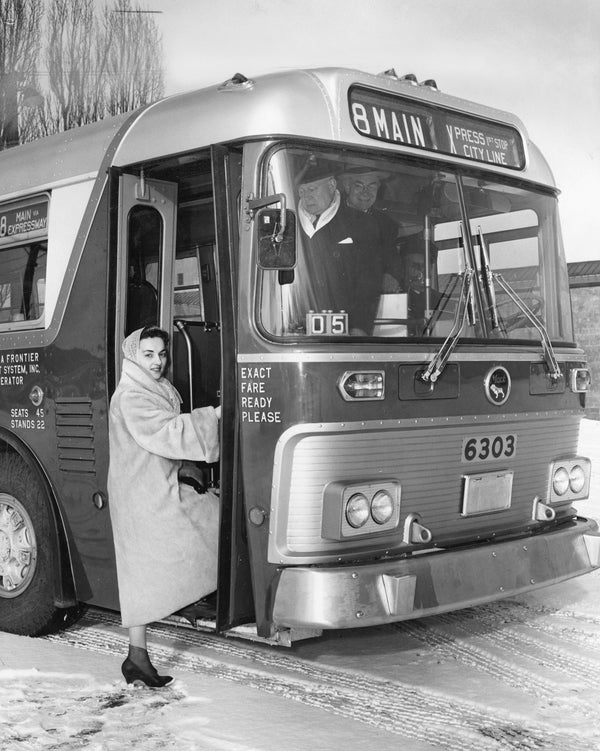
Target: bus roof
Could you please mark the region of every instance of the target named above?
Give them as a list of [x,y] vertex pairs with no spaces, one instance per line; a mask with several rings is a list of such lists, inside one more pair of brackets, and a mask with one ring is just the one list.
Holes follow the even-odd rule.
[[131,115],[129,114],[106,119],[93,124],[72,129],[13,148],[0,152],[0,195],[3,200],[36,188],[41,190],[62,184],[95,177],[120,129]]
[[[520,172],[521,176],[538,183],[554,186],[552,174],[544,158],[529,141],[523,123],[512,114],[447,95],[429,86],[416,84],[389,74],[373,75],[349,69],[326,68],[279,72],[249,81],[238,75],[223,84],[165,98],[139,111],[85,126],[0,153],[0,196],[5,197],[39,186],[40,189],[86,176],[93,177],[104,165],[121,167],[169,155],[191,151],[211,144],[257,137],[286,135],[326,140],[415,154],[415,149],[405,144],[369,140],[354,127],[348,114],[348,91],[355,85],[386,95],[399,95],[407,99],[508,126],[517,131],[525,144],[526,168]],[[485,164],[486,168],[506,173],[507,169],[499,165]]]

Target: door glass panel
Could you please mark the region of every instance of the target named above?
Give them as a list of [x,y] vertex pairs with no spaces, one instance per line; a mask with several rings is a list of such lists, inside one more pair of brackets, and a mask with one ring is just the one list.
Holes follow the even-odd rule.
[[128,217],[128,275],[126,325],[126,335],[139,328],[150,325],[157,325],[159,320],[158,291],[160,287],[161,250],[163,243],[163,222],[160,213],[153,208],[143,205],[136,205],[130,211]]

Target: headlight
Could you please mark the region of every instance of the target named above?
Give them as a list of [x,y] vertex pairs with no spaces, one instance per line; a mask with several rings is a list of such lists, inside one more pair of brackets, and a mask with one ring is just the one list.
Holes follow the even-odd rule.
[[550,475],[550,502],[566,502],[586,499],[589,495],[589,490],[591,474],[591,462],[587,457],[574,456],[556,460],[551,466]]
[[365,495],[358,493],[350,497],[346,505],[345,513],[348,524],[355,529],[364,526],[369,517],[370,513],[369,503]]
[[571,468],[569,475],[569,483],[571,491],[575,493],[580,493],[583,489],[585,485],[586,481],[586,477],[585,473],[583,469],[580,465],[576,465]]
[[553,489],[557,496],[562,496],[566,493],[569,488],[570,481],[569,474],[564,467],[560,467],[556,469],[553,478]]
[[371,515],[374,521],[378,524],[386,524],[391,518],[394,511],[394,503],[392,498],[388,492],[382,490],[376,493],[371,503]]
[[339,541],[355,539],[364,539],[371,535],[380,536],[394,532],[399,524],[401,497],[401,486],[399,480],[394,478],[379,478],[371,480],[348,482],[343,480],[330,482],[324,487],[323,496],[321,532],[323,539]]

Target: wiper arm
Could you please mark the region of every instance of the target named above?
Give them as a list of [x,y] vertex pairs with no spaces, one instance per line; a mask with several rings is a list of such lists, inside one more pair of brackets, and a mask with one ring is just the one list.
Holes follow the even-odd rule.
[[493,330],[499,329],[499,322],[494,283],[494,279],[491,270],[489,256],[482,231],[479,225],[477,231],[480,249],[480,263],[482,271],[482,281],[485,292]]
[[420,378],[425,382],[435,383],[442,372],[464,329],[468,313],[470,318],[473,316],[472,282],[474,273],[473,269],[467,264],[463,277],[459,297],[452,328],[446,339],[425,370],[420,374]]
[[557,361],[546,327],[534,313],[529,308],[521,298],[504,279],[499,273],[492,273],[492,276],[498,283],[510,298],[537,330],[540,335],[545,362],[546,362],[551,380],[556,381],[560,380],[563,376]]

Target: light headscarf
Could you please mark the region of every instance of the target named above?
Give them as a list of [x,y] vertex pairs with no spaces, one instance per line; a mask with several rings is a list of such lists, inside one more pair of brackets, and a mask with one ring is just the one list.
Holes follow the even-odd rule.
[[[157,381],[153,380],[146,371],[139,361],[140,357],[140,348],[141,334],[145,329],[141,328],[134,331],[126,337],[122,344],[122,349],[125,359],[123,366],[123,372],[134,378],[134,372],[139,373],[138,367],[144,372],[144,385],[154,391],[160,393],[167,398],[174,407],[178,407],[183,400],[177,390],[164,375]],[[134,363],[138,368],[133,369],[127,365],[127,361]],[[135,376],[136,380],[140,376]]]
[[125,357],[127,359],[137,363],[140,345],[140,341],[143,328],[134,331],[126,337],[122,344],[122,350]]
[[[122,344],[122,350],[125,358],[143,367],[144,367],[141,361],[140,346],[141,336],[145,329],[141,328],[134,331],[126,337]],[[157,337],[162,339],[164,337]]]

